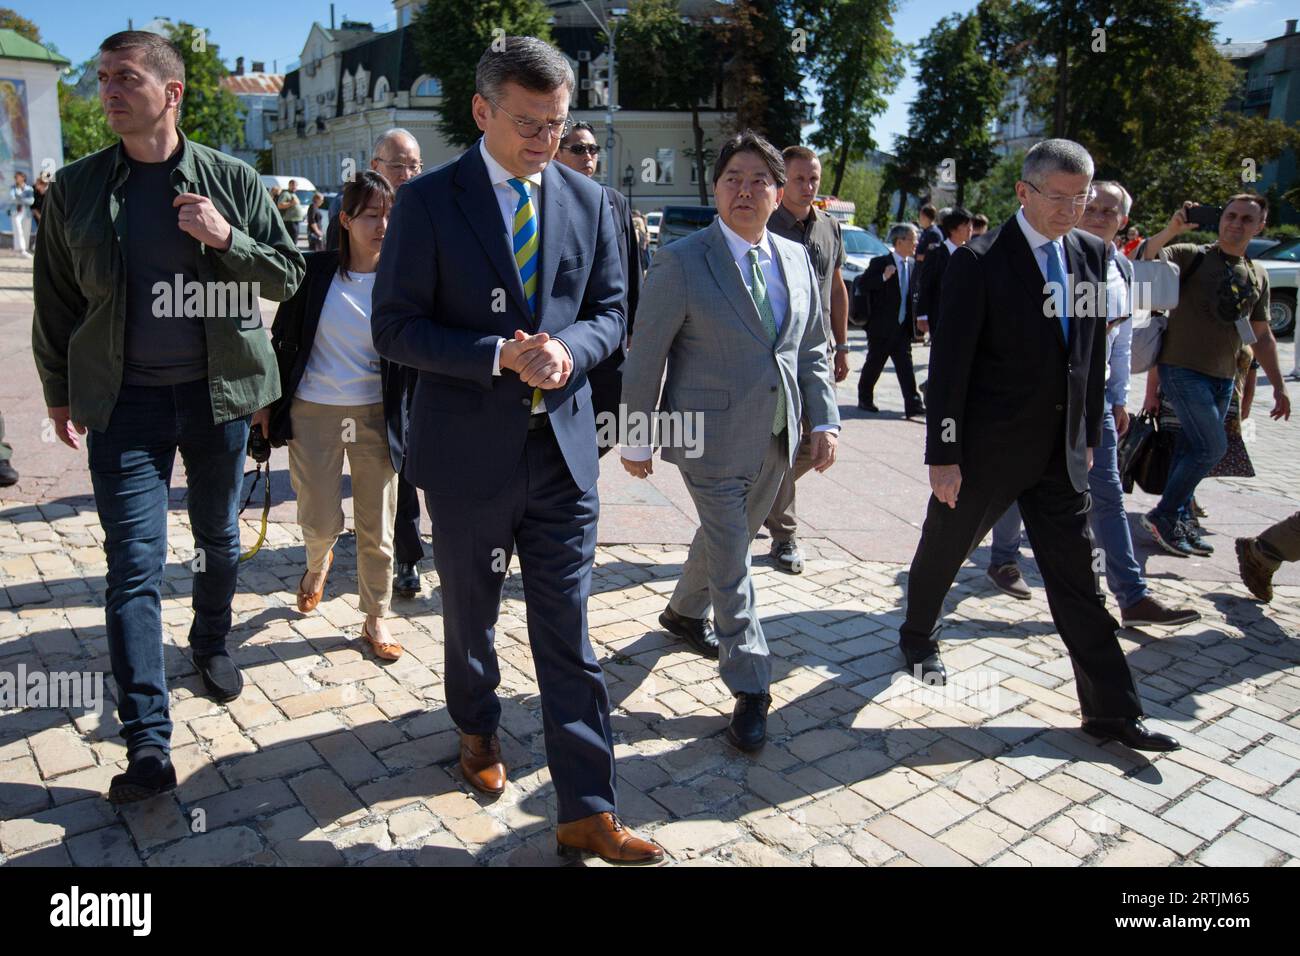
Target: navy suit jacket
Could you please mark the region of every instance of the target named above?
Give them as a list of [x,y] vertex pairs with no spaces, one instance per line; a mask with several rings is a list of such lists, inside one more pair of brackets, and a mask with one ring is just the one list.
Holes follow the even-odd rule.
[[614,223],[602,186],[554,161],[542,172],[537,316],[530,313],[496,197],[477,143],[456,159],[416,178],[399,190],[385,237],[374,292],[371,332],[379,354],[419,374],[410,410],[405,473],[409,481],[430,494],[486,499],[497,495],[518,466],[527,437],[532,391],[512,370],[491,375],[498,339],[512,339],[515,330],[543,331],[562,340],[573,357],[573,371],[565,387],[543,391],[553,430],[575,485],[583,493],[595,483],[599,473],[595,425],[586,373],[619,348],[624,334],[624,284]]

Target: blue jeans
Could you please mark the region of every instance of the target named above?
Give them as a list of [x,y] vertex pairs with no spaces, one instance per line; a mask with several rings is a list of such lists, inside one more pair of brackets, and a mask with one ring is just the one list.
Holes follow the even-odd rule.
[[1182,367],[1159,364],[1160,387],[1178,418],[1181,427],[1176,444],[1164,493],[1154,511],[1157,516],[1172,522],[1190,517],[1189,504],[1198,484],[1223,456],[1228,447],[1224,423],[1232,395],[1233,379],[1210,376]]
[[1022,520],[1018,505],[1014,502],[994,525],[992,531],[993,535],[990,556],[989,569],[1018,563],[1019,554],[1022,541]]
[[104,532],[107,565],[106,626],[110,660],[119,693],[119,716],[129,755],[145,745],[168,750],[171,731],[161,628],[161,586],[167,554],[166,528],[169,486],[176,453],[179,449],[187,473],[187,505],[196,547],[192,591],[194,617],[188,640],[193,652],[200,655],[223,649],[230,626],[240,547],[237,519],[250,416],[214,425],[206,379],[175,386],[123,386],[106,430],[88,433],[88,454],[96,505]]
[[1117,430],[1111,407],[1107,404],[1104,411],[1101,445],[1095,450],[1093,464],[1089,474],[1089,486],[1092,502],[1089,518],[1096,545],[1101,549],[1104,558],[1107,583],[1122,609],[1128,609],[1149,595],[1149,589],[1135,557],[1130,528],[1124,504],[1124,495],[1117,463]]

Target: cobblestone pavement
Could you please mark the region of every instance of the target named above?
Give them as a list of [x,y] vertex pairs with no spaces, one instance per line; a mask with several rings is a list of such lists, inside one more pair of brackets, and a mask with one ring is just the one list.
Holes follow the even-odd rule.
[[[1198,607],[1204,619],[1180,629],[1119,632],[1153,725],[1180,737],[1184,750],[1147,759],[1115,745],[1100,747],[1079,732],[1073,673],[1052,624],[1029,549],[1022,564],[1035,599],[1013,602],[985,586],[983,548],[963,570],[946,606],[945,659],[953,678],[942,691],[897,676],[896,636],[906,575],[926,497],[918,425],[904,421],[889,369],[877,391],[879,418],[851,411],[862,342],[855,331],[854,375],[842,388],[844,459],[830,472],[799,483],[806,573],[787,576],[771,567],[762,537],[753,547],[759,605],[776,662],[770,742],[755,758],[737,754],[722,739],[731,703],[711,661],[699,659],[658,629],[656,620],[677,577],[694,517],[674,468],[661,466],[651,482],[633,483],[607,458],[601,483],[603,514],[589,623],[614,703],[621,809],[627,823],[662,843],[675,863],[749,865],[1298,865],[1300,853],[1300,577],[1288,567],[1271,606],[1254,603],[1233,576],[1230,535],[1258,529],[1298,507],[1300,469],[1289,427],[1260,419],[1251,447],[1259,478],[1211,484],[1204,496],[1220,548],[1212,561],[1185,561],[1141,551],[1157,594]],[[279,457],[273,519],[262,551],[242,568],[230,643],[248,681],[239,700],[220,706],[204,698],[186,649],[193,542],[183,508],[183,470],[177,467],[163,615],[180,786],[175,793],[118,811],[103,798],[109,778],[126,766],[106,673],[104,716],[52,710],[0,710],[0,861],[7,864],[208,865],[553,865],[554,798],[547,772],[517,564],[509,578],[499,631],[503,743],[512,781],[495,802],[470,793],[455,768],[456,734],[444,707],[440,603],[436,575],[426,567],[422,599],[395,602],[390,628],[408,651],[396,664],[376,661],[359,637],[353,537],[344,535],[321,608],[304,617],[292,605],[304,555]],[[0,303],[0,345],[13,360],[0,392],[23,483],[0,496],[0,670],[107,672],[102,539],[81,457],[34,438],[41,414],[21,307]],[[246,545],[256,537],[255,510],[243,522]]]

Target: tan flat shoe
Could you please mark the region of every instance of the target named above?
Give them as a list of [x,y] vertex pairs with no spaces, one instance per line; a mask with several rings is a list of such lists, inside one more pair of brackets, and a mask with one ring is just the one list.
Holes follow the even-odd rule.
[[399,643],[381,641],[371,634],[367,626],[363,622],[362,637],[370,645],[376,656],[383,660],[394,661],[400,658],[403,653],[403,649]]
[[306,576],[305,572],[300,580],[297,591],[297,608],[303,613],[310,613],[318,606],[323,597],[326,580],[334,559],[332,548],[328,555],[325,570],[318,589],[312,593],[304,591],[303,586]]

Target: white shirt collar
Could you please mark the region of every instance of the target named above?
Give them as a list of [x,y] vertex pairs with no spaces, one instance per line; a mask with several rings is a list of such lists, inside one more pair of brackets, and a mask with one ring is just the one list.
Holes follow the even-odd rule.
[[900,266],[904,263],[910,261],[910,257],[901,256],[896,249],[891,249],[890,253],[896,263]]
[[1036,251],[1039,247],[1052,241],[1040,233],[1031,226],[1025,216],[1023,206],[1017,212],[1017,221],[1031,249]]
[[510,179],[523,178],[540,189],[542,179],[541,171],[524,177],[517,177],[503,166],[491,155],[486,146],[485,139],[481,137],[479,141],[479,148],[486,167],[489,179],[493,186],[507,184]]
[[763,233],[757,243],[752,243],[727,226],[720,216],[717,221],[734,260],[738,263],[745,263],[750,249],[757,245],[760,250],[760,261],[765,257],[769,259],[773,257],[768,232],[765,227]]
[[950,254],[954,254],[959,247],[949,239],[945,238],[944,243],[948,250]]

